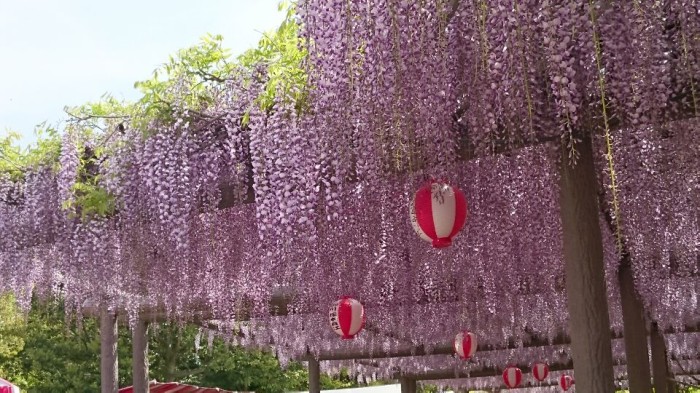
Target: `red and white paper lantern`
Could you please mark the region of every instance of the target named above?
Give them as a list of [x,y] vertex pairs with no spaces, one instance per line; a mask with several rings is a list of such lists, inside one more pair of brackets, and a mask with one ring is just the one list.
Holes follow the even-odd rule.
[[574,378],[568,375],[561,375],[560,380],[560,387],[565,391],[569,390],[574,384]]
[[331,308],[329,314],[330,323],[333,330],[344,339],[352,339],[356,335],[364,328],[365,318],[364,307],[358,300],[345,296],[336,302]]
[[535,379],[540,382],[544,381],[547,377],[549,372],[548,366],[547,364],[538,362],[539,363],[534,363],[532,367],[532,373]]
[[522,371],[517,367],[513,366],[509,366],[504,370],[503,375],[503,380],[507,387],[512,388],[519,386],[522,380]]
[[455,187],[440,182],[431,182],[417,191],[410,206],[410,217],[413,228],[423,240],[431,242],[434,248],[447,247],[451,245],[453,237],[457,235],[466,222],[467,210],[467,204],[463,193]]
[[464,331],[457,334],[454,341],[453,346],[454,352],[460,359],[465,360],[473,356],[477,349],[477,342],[476,335],[468,331]]

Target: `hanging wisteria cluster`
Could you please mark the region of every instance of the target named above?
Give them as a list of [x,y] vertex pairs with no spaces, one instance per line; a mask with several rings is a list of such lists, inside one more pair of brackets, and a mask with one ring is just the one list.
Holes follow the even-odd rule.
[[[220,321],[240,345],[273,347],[282,360],[374,346],[386,351],[406,345],[431,347],[451,340],[458,331],[469,329],[486,345],[515,344],[514,349],[480,357],[468,367],[497,366],[526,360],[568,361],[567,348],[521,349],[533,336],[550,340],[566,332],[568,324],[558,198],[558,166],[576,163],[576,147],[584,134],[594,135],[601,183],[601,213],[612,332],[622,332],[617,270],[624,253],[629,253],[637,287],[649,316],[664,330],[697,326],[700,285],[700,142],[697,127],[700,27],[696,6],[685,0],[610,2],[587,1],[301,0],[296,7],[308,49],[308,110],[300,112],[292,103],[280,102],[268,111],[251,104],[264,87],[256,78],[233,77],[211,92],[213,99],[204,109],[173,102],[175,120],[152,119],[147,134],[129,125],[106,142],[111,152],[89,172],[114,199],[114,209],[105,215],[82,219],[75,186],[85,175],[85,152],[105,146],[70,129],[64,134],[58,172],[46,168],[30,169],[22,180],[0,174],[0,291],[12,290],[26,307],[33,292],[62,296],[79,313],[101,303],[134,315],[145,310],[181,318],[202,317]],[[467,223],[450,248],[435,250],[412,230],[407,209],[414,193],[431,178],[444,179],[463,190],[468,204]],[[343,295],[363,302],[368,322],[364,332],[351,342],[338,340],[328,325],[328,307]],[[415,357],[381,362],[380,369],[352,363],[353,370],[363,378],[385,377],[395,367],[407,372],[433,367],[454,367],[458,361],[444,356],[433,361]],[[570,163],[559,162],[561,148],[569,150]],[[619,182],[610,190],[611,165]],[[608,216],[619,217],[620,229],[610,225]],[[687,347],[670,345],[671,352],[681,354]]]

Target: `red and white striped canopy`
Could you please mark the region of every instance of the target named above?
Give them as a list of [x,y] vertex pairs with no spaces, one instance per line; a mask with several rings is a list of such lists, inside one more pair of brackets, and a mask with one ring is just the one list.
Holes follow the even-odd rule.
[[20,388],[6,380],[0,378],[0,393],[20,393]]
[[[206,388],[172,382],[164,383],[154,382],[149,383],[149,389],[150,393],[235,393],[235,392],[224,390],[217,388]],[[119,390],[119,393],[133,393],[133,387],[127,387]]]
[[539,363],[534,363],[532,367],[532,371],[533,375],[536,380],[541,382],[545,380],[547,377],[549,372],[548,365],[544,363],[541,363],[537,362]]
[[522,372],[519,367],[510,366],[505,369],[503,373],[503,380],[507,387],[512,388],[519,386],[522,380]]

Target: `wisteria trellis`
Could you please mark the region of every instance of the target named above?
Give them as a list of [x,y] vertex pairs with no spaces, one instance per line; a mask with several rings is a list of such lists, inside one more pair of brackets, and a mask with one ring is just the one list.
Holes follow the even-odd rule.
[[[269,113],[253,109],[248,125],[240,122],[261,86],[233,80],[219,87],[205,117],[192,117],[184,107],[175,123],[152,121],[149,139],[132,128],[110,141],[114,151],[99,169],[104,187],[117,198],[117,212],[110,217],[82,222],[61,208],[78,176],[79,144],[91,145],[69,130],[64,137],[58,174],[47,168],[32,169],[21,183],[0,176],[0,270],[4,276],[1,289],[14,291],[26,306],[33,289],[46,294],[59,293],[78,311],[87,303],[104,302],[134,313],[147,307],[168,310],[174,318],[202,312],[216,319],[233,319],[243,310],[257,318],[235,326],[251,330],[241,341],[249,346],[273,343],[281,359],[354,345],[445,342],[464,328],[479,332],[480,343],[526,340],[533,332],[552,338],[567,327],[556,170],[560,137],[575,162],[577,139],[583,131],[595,135],[603,196],[611,203],[609,163],[613,159],[622,235],[630,252],[636,282],[649,316],[665,329],[697,324],[700,252],[700,140],[697,133],[700,21],[696,2],[688,0],[606,2],[593,1],[475,0],[300,0],[296,9],[309,45],[310,111],[301,115],[282,103]],[[450,249],[434,251],[412,232],[406,206],[416,188],[429,176],[448,178],[466,193],[470,211],[466,227]],[[366,303],[368,324],[376,331],[348,344],[335,339],[325,320],[328,304],[342,295],[352,295]],[[621,329],[616,273],[619,260],[616,233],[604,230],[609,300],[614,331]],[[283,320],[268,316],[270,297],[280,289],[293,292],[292,315]],[[223,191],[232,201],[254,200],[219,209]],[[503,362],[517,355],[503,352]],[[169,285],[148,285],[156,279]],[[613,154],[605,154],[608,140]]]

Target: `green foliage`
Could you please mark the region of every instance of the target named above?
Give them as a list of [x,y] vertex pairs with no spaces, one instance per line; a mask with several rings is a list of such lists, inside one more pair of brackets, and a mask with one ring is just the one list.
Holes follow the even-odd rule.
[[75,107],[64,107],[65,113],[69,115],[69,123],[67,129],[83,139],[92,141],[101,146],[108,146],[108,144],[118,130],[118,126],[123,123],[129,121],[138,115],[137,107],[133,104],[115,98],[107,92],[101,96],[100,101],[91,102]]
[[[32,393],[67,392],[92,392],[99,391],[99,360],[100,348],[98,327],[94,319],[85,319],[81,327],[74,323],[66,324],[64,308],[61,303],[40,303],[34,300],[23,334],[24,346],[16,355],[8,359],[0,359],[0,370],[9,365],[12,372],[5,372],[5,376],[20,387]],[[123,352],[121,347],[128,348],[128,336],[122,334],[120,338],[120,355],[128,362],[130,351]],[[125,383],[130,377],[130,371],[126,362],[120,369],[120,376]]]
[[[94,318],[85,318],[80,325],[67,319],[63,304],[59,302],[44,303],[34,300],[27,319],[17,311],[12,298],[4,295],[0,300],[0,374],[31,393],[68,392],[83,393],[99,391],[100,346],[98,321]],[[149,352],[150,378],[162,381],[177,381],[232,390],[271,393],[308,390],[308,373],[301,364],[293,363],[284,371],[274,356],[268,353],[259,351],[249,351],[227,344],[219,336],[214,340],[211,349],[206,345],[206,336],[201,339],[203,344],[198,350],[194,345],[200,328],[170,323],[165,323],[149,327]],[[130,333],[126,327],[119,326],[119,386],[131,386],[131,344]],[[321,384],[324,389],[351,387],[358,385],[344,372],[338,379],[322,375]]]
[[258,65],[264,65],[266,71],[264,75],[253,75],[266,81],[264,91],[257,97],[257,103],[262,110],[268,111],[272,110],[276,103],[293,104],[299,114],[305,111],[308,105],[308,76],[305,65],[308,54],[305,43],[299,36],[299,26],[295,18],[295,2],[282,1],[279,5],[279,11],[286,10],[286,16],[283,22],[273,34],[264,34],[257,47],[249,50],[242,54],[238,59],[241,65],[253,72]]
[[63,208],[70,211],[75,214],[79,214],[82,220],[88,220],[95,217],[106,217],[114,213],[116,208],[116,201],[114,196],[103,188],[100,184],[102,178],[97,169],[100,161],[104,154],[104,148],[91,149],[83,147],[81,152],[77,178],[72,187],[73,195],[73,199],[65,201],[61,204]]
[[202,110],[213,102],[214,87],[226,82],[232,75],[235,65],[229,62],[230,56],[230,51],[222,46],[223,36],[209,34],[202,38],[199,44],[179,51],[173,56],[169,56],[169,61],[154,70],[152,79],[136,82],[133,86],[142,92],[143,96],[136,104],[140,117],[135,117],[132,125],[145,131],[149,120],[154,118],[163,121],[172,121],[174,112],[179,108],[186,107],[196,111]]
[[63,108],[70,117],[69,124],[67,129],[79,150],[79,158],[78,173],[72,188],[73,198],[62,202],[62,207],[84,220],[88,220],[95,217],[106,217],[114,213],[116,206],[115,198],[101,186],[102,177],[99,173],[99,167],[109,156],[117,145],[115,135],[124,131],[124,123],[136,117],[138,112],[135,105],[119,100],[108,94],[104,94],[100,101],[87,103],[80,106]]
[[[194,345],[198,331],[196,327],[171,324],[163,324],[151,332],[150,351],[149,359],[151,376],[162,381],[176,380],[203,386],[217,387],[237,391],[253,391],[263,393],[273,393],[289,391],[302,391],[308,389],[308,372],[300,363],[292,363],[284,371],[275,357],[267,352],[246,350],[239,347],[227,345],[221,337],[216,337],[210,349],[206,344],[197,350]],[[337,379],[322,374],[321,384],[324,389],[333,389],[356,386],[358,385],[344,373]],[[205,342],[206,338],[202,337],[200,341]]]
[[426,384],[418,384],[417,388],[418,392],[419,393],[436,393],[440,391],[440,390],[436,385]]
[[68,209],[75,208],[83,222],[95,217],[106,217],[114,213],[116,204],[114,196],[98,185],[99,175],[97,175],[85,182],[77,182],[73,185],[72,189],[75,195],[74,199],[63,202],[63,208]]
[[242,391],[253,391],[262,393],[285,392],[287,380],[276,359],[268,354],[257,351],[248,352],[238,349],[233,350],[220,342],[212,348],[207,364],[202,369],[202,373],[197,376],[199,383],[211,386],[220,386],[227,389]]
[[78,329],[75,325],[66,327],[63,321],[63,310],[61,305],[55,304],[50,304],[43,307],[34,307],[30,313],[25,348],[20,355],[20,360],[22,364],[23,377],[21,382],[15,377],[13,381],[31,392],[44,393],[60,391],[71,392],[93,392],[99,390],[99,342],[92,333],[97,330],[93,321],[86,321],[82,329]]
[[[299,36],[299,26],[295,18],[295,3],[286,1],[279,4],[280,11],[286,10],[286,17],[277,30],[271,33],[264,33],[256,48],[252,48],[238,57],[236,62],[231,62],[229,50],[222,46],[223,37],[219,35],[205,35],[197,45],[179,51],[164,64],[154,70],[152,79],[136,82],[134,86],[142,92],[143,96],[136,105],[141,117],[132,116],[132,125],[142,129],[153,118],[163,121],[173,121],[173,115],[179,108],[186,107],[192,110],[195,115],[209,106],[213,101],[218,88],[227,81],[235,80],[251,82],[253,78],[264,83],[264,89],[253,104],[257,104],[264,111],[271,111],[276,103],[293,104],[299,113],[307,108],[308,91],[307,86],[308,76],[304,67],[308,52]],[[249,117],[247,113],[242,120],[245,124]]]
[[680,386],[677,388],[677,392],[680,393],[700,393],[700,387],[692,387],[688,386],[682,387],[684,386]]
[[60,136],[57,130],[42,123],[36,127],[34,131],[37,141],[34,145],[25,148],[21,148],[18,142],[21,136],[19,133],[10,131],[4,136],[0,137],[0,174],[4,173],[9,175],[16,180],[23,178],[24,174],[27,169],[37,168],[43,166],[51,167],[54,171],[58,169],[58,158],[60,154],[61,143]]
[[15,372],[20,368],[19,362],[16,360],[16,356],[24,349],[25,342],[24,338],[25,336],[26,322],[17,307],[14,297],[10,294],[5,294],[0,296],[0,376]]

